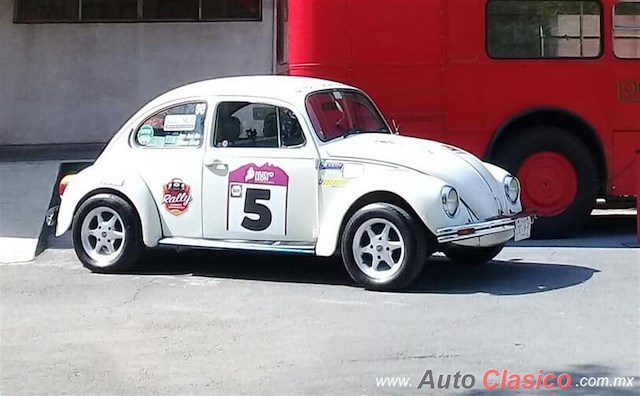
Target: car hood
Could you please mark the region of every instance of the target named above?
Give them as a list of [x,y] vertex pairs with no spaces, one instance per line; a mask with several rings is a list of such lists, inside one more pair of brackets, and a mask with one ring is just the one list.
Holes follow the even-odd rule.
[[503,186],[495,178],[478,158],[468,152],[452,146],[429,140],[396,135],[376,134],[360,134],[350,136],[344,139],[331,142],[325,146],[327,154],[334,158],[383,163],[405,167],[435,177],[456,188],[462,200],[473,212],[480,219],[485,219],[505,213],[506,204]]

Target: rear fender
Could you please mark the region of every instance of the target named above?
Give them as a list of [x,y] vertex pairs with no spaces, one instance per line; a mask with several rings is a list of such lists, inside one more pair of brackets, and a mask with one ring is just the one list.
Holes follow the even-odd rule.
[[57,217],[56,236],[60,236],[69,230],[76,212],[82,203],[92,196],[99,193],[113,193],[122,196],[132,203],[139,217],[142,228],[144,244],[149,247],[154,247],[162,237],[162,229],[159,214],[154,199],[147,186],[139,175],[121,170],[109,169],[108,173],[100,170],[94,165],[75,175],[70,181],[64,192]]

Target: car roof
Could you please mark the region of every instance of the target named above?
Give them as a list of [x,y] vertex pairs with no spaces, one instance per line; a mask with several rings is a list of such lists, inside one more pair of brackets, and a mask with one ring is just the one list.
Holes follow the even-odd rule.
[[190,97],[199,96],[205,97],[210,96],[247,96],[273,98],[288,101],[304,98],[311,92],[326,89],[353,89],[353,87],[332,81],[314,78],[291,76],[266,75],[229,77],[206,80],[189,84],[172,90],[154,99],[149,105]]

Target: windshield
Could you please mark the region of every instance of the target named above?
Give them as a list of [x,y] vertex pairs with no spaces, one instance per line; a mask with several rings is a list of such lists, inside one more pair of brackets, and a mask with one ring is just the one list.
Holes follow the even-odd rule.
[[352,134],[365,133],[390,133],[389,129],[379,112],[368,98],[360,92],[351,90],[333,90],[312,94],[307,97],[306,106],[316,133],[321,141],[328,141],[340,137],[346,137]]

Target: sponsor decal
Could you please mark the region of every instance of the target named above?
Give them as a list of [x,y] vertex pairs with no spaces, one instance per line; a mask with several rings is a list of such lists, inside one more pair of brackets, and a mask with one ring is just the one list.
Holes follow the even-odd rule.
[[320,170],[342,170],[344,166],[344,164],[340,162],[322,161],[320,165]]
[[189,132],[195,130],[197,119],[197,114],[171,114],[165,116],[163,128],[164,132],[184,131]]
[[191,187],[178,178],[174,178],[169,182],[164,185],[162,203],[169,212],[174,215],[180,215],[187,211],[190,203],[193,199],[190,191]]
[[206,112],[206,104],[204,103],[200,103],[196,105],[195,112],[196,115],[204,115]]
[[276,166],[270,164],[266,164],[260,167],[254,164],[249,164],[243,166],[229,174],[229,181],[232,182],[273,185],[288,186],[288,175],[283,170]]
[[349,181],[348,179],[342,178],[330,178],[328,179],[321,179],[321,185],[327,187],[345,187],[348,185]]
[[144,125],[138,130],[137,135],[137,140],[140,145],[145,146],[149,144],[152,141],[154,133],[154,129],[151,125],[145,124],[147,125]]
[[230,187],[230,196],[233,198],[237,198],[242,197],[242,185],[240,184],[231,184]]

